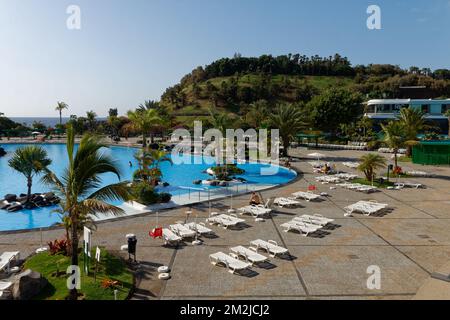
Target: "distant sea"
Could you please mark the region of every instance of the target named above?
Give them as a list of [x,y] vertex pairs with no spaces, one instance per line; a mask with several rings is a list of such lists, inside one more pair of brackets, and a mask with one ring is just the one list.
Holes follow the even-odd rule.
[[[45,126],[49,127],[53,127],[58,124],[60,120],[59,117],[8,117],[13,121],[21,124],[25,124],[27,126],[32,126],[33,122],[40,122],[44,124]],[[62,117],[62,122],[63,124],[67,123],[70,119],[69,117]],[[98,118],[96,119],[100,121],[105,120],[105,118]]]

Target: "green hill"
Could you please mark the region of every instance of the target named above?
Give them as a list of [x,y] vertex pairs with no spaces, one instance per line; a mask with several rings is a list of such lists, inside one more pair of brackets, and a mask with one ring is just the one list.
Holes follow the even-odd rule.
[[307,102],[315,95],[319,94],[324,90],[331,87],[351,88],[355,85],[353,77],[331,76],[309,76],[275,75],[248,74],[213,78],[197,83],[183,86],[177,95],[182,98],[170,100],[167,95],[162,97],[161,104],[170,109],[180,122],[190,125],[196,119],[208,118],[210,107],[215,106],[217,110],[241,115],[245,113],[252,102],[263,99],[274,105],[285,102],[290,103],[296,103],[300,101]]
[[352,66],[348,59],[337,54],[329,57],[308,57],[297,54],[290,54],[275,57],[268,55],[257,57],[243,57],[236,55],[232,58],[223,58],[203,67],[198,67],[181,79],[179,83],[167,89],[161,97],[160,105],[173,114],[180,123],[190,126],[193,120],[207,118],[209,114],[208,110],[213,107],[222,112],[231,113],[241,116],[246,114],[252,104],[257,101],[264,100],[272,107],[280,103],[294,103],[306,105],[314,97],[321,94],[329,88],[340,88],[349,90],[368,98],[398,98],[401,86],[424,86],[430,89],[430,95],[425,98],[450,97],[450,70],[443,69],[434,71],[412,67],[408,70],[401,69],[399,66],[386,64],[380,65],[371,64],[366,66],[362,65]]

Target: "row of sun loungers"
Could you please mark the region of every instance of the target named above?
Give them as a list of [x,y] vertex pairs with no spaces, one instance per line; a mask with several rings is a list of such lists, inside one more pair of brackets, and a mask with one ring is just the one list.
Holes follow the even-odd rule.
[[207,222],[211,225],[219,225],[226,229],[230,227],[234,227],[238,225],[238,224],[245,223],[245,220],[243,219],[238,218],[236,215],[232,214],[233,215],[219,214],[221,215],[214,216],[207,219]]
[[355,169],[359,167],[360,163],[356,162],[343,162],[342,164],[347,167],[350,168]]
[[192,239],[198,236],[202,236],[209,235],[213,234],[213,231],[205,226],[203,223],[199,223],[191,222],[192,223],[185,224],[179,223],[169,226],[169,228],[163,228],[163,237],[165,244],[172,245],[176,245],[185,239]]
[[337,186],[345,188],[350,190],[362,192],[367,193],[378,191],[378,189],[377,187],[365,185],[357,183],[344,183],[340,184],[337,184]]
[[219,252],[209,255],[210,262],[214,265],[222,265],[226,267],[230,273],[234,274],[238,272],[243,271],[261,263],[269,262],[269,258],[259,253],[260,250],[263,250],[269,254],[269,256],[274,258],[278,256],[289,254],[288,249],[282,247],[272,240],[267,241],[259,239],[250,242],[251,246],[247,248],[243,246],[238,246],[230,248],[231,253],[227,254],[222,252]]
[[335,221],[332,219],[326,218],[320,215],[303,215],[299,217],[296,217],[290,221],[285,223],[281,225],[285,232],[295,231],[301,234],[306,237],[307,236],[318,231],[329,224]]
[[341,182],[341,179],[338,177],[334,175],[328,176],[329,175],[325,175],[323,176],[315,177],[316,181],[321,182],[327,184],[331,183],[335,184]]
[[378,213],[384,210],[388,207],[388,204],[379,203],[374,201],[360,201],[356,203],[346,207],[344,209],[346,212],[345,216],[349,216],[354,213],[357,212],[361,213],[367,216]]
[[359,175],[354,174],[344,173],[339,173],[334,176],[342,180],[348,181],[353,180],[359,177],[357,176]]
[[406,174],[411,176],[420,177],[431,177],[434,175],[423,171],[416,171],[412,170],[414,171],[407,171]]
[[294,199],[303,199],[309,202],[310,201],[316,200],[320,198],[321,198],[321,196],[313,193],[311,192],[304,192],[300,191],[300,192],[293,193],[292,196],[296,198]]

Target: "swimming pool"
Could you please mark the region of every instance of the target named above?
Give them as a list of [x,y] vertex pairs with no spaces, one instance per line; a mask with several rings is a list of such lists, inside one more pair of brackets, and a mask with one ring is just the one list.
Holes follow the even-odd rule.
[[[203,171],[212,166],[198,156],[189,155],[192,159],[191,164],[171,165],[167,162],[161,165],[163,175],[162,180],[169,183],[169,187],[159,190],[177,195],[189,192],[189,188],[217,188],[215,187],[199,186],[194,184],[194,180],[205,180],[211,177]],[[10,213],[0,209],[0,231],[30,229],[48,227],[61,221],[59,215],[52,212],[56,207],[47,207]],[[25,144],[3,144],[2,147],[9,153],[4,157],[0,158],[0,199],[3,199],[4,195],[26,193],[26,181],[23,176],[9,167],[8,162],[13,152]],[[265,185],[271,186],[286,183],[297,177],[295,172],[280,167],[276,175],[264,176],[260,174],[261,168],[268,167],[268,164],[247,163],[238,166],[246,171],[241,177],[247,180],[248,184]],[[137,162],[133,156],[137,149],[133,148],[111,146],[113,147],[104,150],[116,160],[121,172],[121,180],[131,180],[133,172],[137,167]],[[54,161],[49,168],[58,175],[62,174],[68,162],[65,144],[40,144],[47,150],[49,157]],[[40,177],[34,179],[32,193],[49,192],[49,188],[41,184]],[[104,185],[118,182],[117,177],[111,174],[104,174],[102,178]],[[194,158],[200,159],[201,164],[195,164]],[[134,166],[129,166],[129,160]]]

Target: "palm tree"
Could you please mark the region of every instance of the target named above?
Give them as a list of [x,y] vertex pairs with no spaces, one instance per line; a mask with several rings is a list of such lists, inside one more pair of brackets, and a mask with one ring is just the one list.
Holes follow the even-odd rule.
[[[131,199],[127,181],[101,186],[101,175],[107,173],[115,174],[120,181],[119,170],[114,160],[100,149],[109,147],[99,142],[99,138],[89,135],[84,135],[75,154],[75,139],[73,127],[70,124],[67,131],[67,152],[69,160],[68,166],[61,177],[48,170],[42,181],[46,184],[53,187],[61,199],[61,212],[63,212],[65,217],[63,220],[68,228],[70,228],[70,239],[67,240],[70,242],[71,265],[78,265],[78,253],[79,237],[84,225],[90,221],[91,217],[100,213],[117,215],[124,213],[123,209],[107,203],[106,201],[123,200],[125,201]],[[70,299],[77,299],[78,294],[76,289],[71,289],[69,295]]]
[[58,101],[57,106],[55,110],[59,112],[60,121],[60,125],[62,128],[62,112],[64,109],[68,109],[68,105],[64,102],[59,102]]
[[24,175],[27,181],[27,203],[29,202],[31,195],[31,191],[33,182],[33,178],[43,172],[52,162],[47,156],[46,150],[38,146],[28,146],[17,149],[12,157],[8,162],[10,167]]
[[266,101],[264,100],[260,100],[255,102],[250,105],[250,108],[246,115],[246,121],[252,128],[257,129],[264,126],[264,122],[267,120],[269,113],[268,105]]
[[387,125],[381,124],[382,129],[384,133],[384,141],[389,147],[393,149],[394,152],[395,168],[398,168],[398,159],[397,155],[400,148],[404,147],[407,140],[406,138],[406,134],[404,126],[400,121],[390,121]]
[[162,176],[162,172],[159,166],[164,162],[170,162],[168,163],[173,164],[171,159],[164,151],[145,148],[136,152],[135,157],[138,161],[139,165],[139,169],[134,172],[134,179],[139,178],[153,186],[157,185],[158,181]]
[[209,112],[210,116],[208,120],[212,126],[214,128],[218,130],[223,133],[224,138],[226,135],[226,131],[227,129],[231,129],[233,125],[233,119],[227,113],[223,112],[219,112],[214,108],[209,108]]
[[163,120],[155,109],[138,109],[134,111],[128,111],[127,115],[132,124],[133,128],[138,131],[140,131],[142,135],[143,145],[144,149],[147,146],[146,137],[149,132],[156,127],[163,124]]
[[398,119],[403,126],[405,133],[407,152],[406,156],[410,157],[412,152],[412,146],[416,143],[417,139],[417,134],[426,128],[425,122],[424,113],[418,109],[408,108],[403,108],[400,112]]
[[386,166],[386,159],[382,156],[377,154],[371,153],[370,153],[361,157],[361,162],[359,166],[358,165],[358,170],[359,170],[365,174],[367,180],[370,181],[373,179],[376,171]]
[[283,146],[283,155],[285,158],[288,154],[288,149],[292,140],[299,131],[305,127],[306,123],[305,116],[298,107],[291,104],[283,104],[278,106],[274,113],[270,115],[269,120],[270,120],[271,128],[275,129],[279,129],[279,133],[282,140]]
[[89,124],[90,131],[93,132],[94,130],[95,122],[95,118],[96,120],[97,115],[93,110],[86,112],[86,117]]

